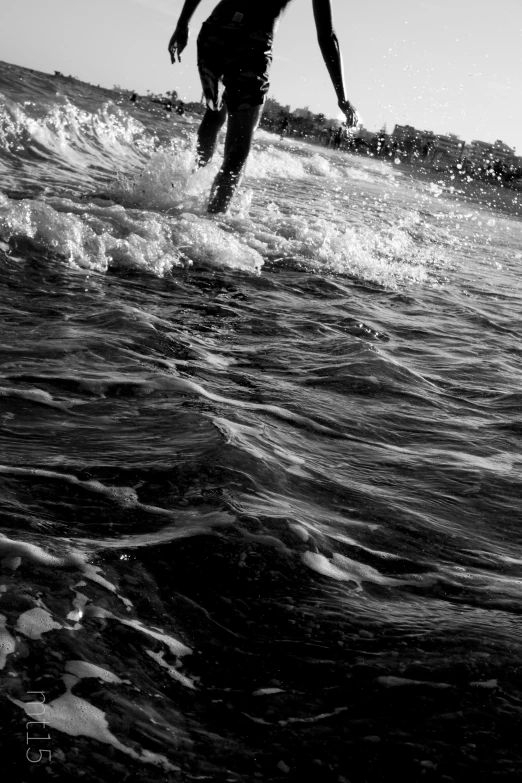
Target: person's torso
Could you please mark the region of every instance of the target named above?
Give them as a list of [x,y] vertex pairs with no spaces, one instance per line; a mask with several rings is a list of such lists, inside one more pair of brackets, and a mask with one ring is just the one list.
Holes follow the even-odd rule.
[[221,0],[206,22],[223,26],[235,26],[242,27],[251,31],[273,33],[280,16],[292,0]]

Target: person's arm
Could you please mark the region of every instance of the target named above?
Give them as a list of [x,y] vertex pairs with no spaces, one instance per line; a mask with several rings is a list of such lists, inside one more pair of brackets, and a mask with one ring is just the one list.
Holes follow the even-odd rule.
[[195,11],[202,0],[185,0],[176,28],[169,42],[168,48],[171,58],[171,63],[175,63],[177,54],[178,62],[180,62],[180,56],[186,46],[188,41],[189,23]]
[[358,122],[358,117],[355,109],[347,99],[345,90],[342,59],[338,41],[333,25],[333,21],[331,5],[331,0],[312,0],[314,16],[319,46],[337,96],[339,108],[346,116],[348,126],[356,126]]

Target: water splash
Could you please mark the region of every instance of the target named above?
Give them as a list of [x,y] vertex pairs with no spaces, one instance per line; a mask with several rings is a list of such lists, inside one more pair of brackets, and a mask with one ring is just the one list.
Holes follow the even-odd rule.
[[65,99],[45,113],[35,104],[26,102],[23,106],[0,93],[0,153],[13,155],[24,158],[42,158],[64,167],[87,169],[90,165],[113,172],[117,166],[128,165],[131,159],[136,164],[141,163],[156,147],[158,143],[156,136],[147,132],[143,125],[131,117],[110,101],[106,103],[93,113],[81,109]]
[[[297,190],[304,188],[324,203],[323,188],[328,187],[346,205],[359,181],[371,184],[383,178],[383,164],[365,160],[360,166],[303,144],[290,148],[275,144],[267,133],[251,152],[242,188],[233,205],[231,215],[217,219],[205,215],[209,191],[222,159],[221,145],[212,164],[198,170],[195,166],[195,139],[179,135],[162,140],[110,100],[93,113],[80,109],[65,99],[44,113],[34,105],[21,105],[0,96],[0,150],[5,155],[42,160],[67,170],[76,183],[82,183],[82,193],[15,201],[0,197],[0,239],[12,243],[29,240],[37,250],[66,261],[70,266],[91,271],[137,270],[161,277],[175,269],[195,265],[224,267],[257,273],[266,262],[310,272],[351,276],[392,288],[402,284],[426,283],[432,270],[446,265],[437,242],[443,226],[424,230],[422,222],[400,220],[394,225],[379,218],[385,202],[374,209],[365,201],[366,220],[346,221],[345,213],[334,208],[323,214],[292,214],[284,199],[270,202],[265,210],[250,215],[252,198],[267,187],[273,192],[281,180]],[[98,189],[98,196],[85,194],[86,182]],[[107,182],[108,172],[117,177]]]

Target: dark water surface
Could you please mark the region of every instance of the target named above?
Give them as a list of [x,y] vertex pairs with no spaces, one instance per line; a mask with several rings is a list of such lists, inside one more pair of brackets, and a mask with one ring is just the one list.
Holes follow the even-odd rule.
[[522,773],[521,600],[522,390],[522,223],[517,191],[484,191],[481,204],[468,198],[467,183],[412,178],[400,165],[355,157],[259,133],[239,200],[228,217],[207,218],[204,202],[217,165],[192,175],[195,119],[165,120],[159,107],[132,107],[109,91],[3,64],[0,68],[1,495],[0,664],[5,780],[254,781],[519,780]]

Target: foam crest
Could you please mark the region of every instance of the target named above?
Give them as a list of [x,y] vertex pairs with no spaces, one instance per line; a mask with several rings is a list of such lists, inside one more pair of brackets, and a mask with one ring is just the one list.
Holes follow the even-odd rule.
[[123,207],[108,206],[104,209],[95,204],[85,204],[82,214],[78,214],[78,206],[66,200],[53,199],[53,205],[41,200],[29,200],[13,201],[5,198],[0,201],[0,237],[6,241],[29,239],[38,250],[61,258],[76,268],[105,272],[109,269],[137,269],[161,277],[176,267],[183,267],[194,263],[257,272],[263,264],[262,256],[253,248],[220,226],[216,220],[187,213],[177,218],[146,212],[131,217]]
[[94,162],[98,167],[101,163],[113,172],[115,165],[143,162],[143,157],[149,155],[157,145],[155,137],[147,133],[142,125],[111,102],[106,103],[95,113],[82,110],[64,98],[43,116],[33,116],[18,104],[0,94],[0,150],[15,155],[28,155],[56,159],[75,168],[86,168]]
[[11,557],[14,556],[19,556],[38,565],[54,567],[75,567],[81,569],[85,566],[86,559],[78,553],[69,553],[61,555],[50,554],[37,545],[26,542],[10,539],[0,532],[0,555]]
[[326,158],[315,152],[305,163],[305,167],[308,172],[314,175],[324,177],[337,178],[339,175],[336,169],[332,167],[331,163]]
[[250,154],[246,169],[247,176],[262,179],[277,177],[299,179],[307,175],[303,163],[303,159],[285,151],[270,146],[265,150],[253,149]]
[[79,680],[86,678],[95,678],[107,683],[121,684],[122,682],[121,678],[106,669],[86,661],[76,660],[67,661],[65,668],[66,672]]
[[43,634],[54,630],[58,630],[64,627],[61,623],[55,622],[49,612],[41,607],[36,607],[25,612],[19,616],[15,628],[16,630],[32,640],[40,640]]
[[23,131],[23,123],[20,121],[21,109],[0,92],[0,152],[15,154],[23,148],[20,137]]
[[76,216],[58,213],[50,206],[44,202],[25,199],[19,202],[14,202],[7,207],[0,208],[0,236],[7,241],[14,239],[31,239],[38,248],[62,256],[75,266],[103,271],[107,270],[107,259],[103,240]]
[[[64,678],[67,689],[65,693],[51,702],[45,705],[45,723],[55,730],[74,736],[86,736],[112,746],[135,759],[144,762],[159,765],[166,770],[173,771],[179,769],[170,763],[164,755],[141,749],[141,753],[120,742],[109,729],[106,713],[85,700],[75,695],[70,691],[77,682],[79,678],[71,676],[69,681],[67,674]],[[24,702],[14,698],[8,697],[15,704],[22,708],[30,718],[34,716],[34,702]]]
[[184,214],[180,220],[173,224],[172,236],[175,243],[192,261],[205,265],[216,265],[234,269],[255,272],[259,271],[263,264],[263,258],[256,249],[250,247],[228,231],[224,230],[213,220],[206,218],[200,218],[191,214]]
[[338,173],[326,158],[317,153],[307,157],[269,145],[266,149],[253,149],[249,157],[246,170],[247,176],[258,179],[271,179],[275,177],[289,179],[301,179],[311,175],[323,177],[337,177]]
[[[268,211],[262,222],[255,224],[249,220],[220,222],[216,219],[187,212],[176,218],[145,211],[131,216],[122,206],[107,206],[104,210],[95,204],[86,204],[81,215],[76,204],[55,199],[53,205],[41,200],[11,201],[5,198],[0,201],[0,238],[6,241],[30,239],[36,248],[63,259],[76,268],[104,272],[111,268],[136,269],[162,277],[174,268],[195,264],[258,272],[267,258],[288,259],[290,263],[314,271],[350,275],[391,287],[403,282],[425,283],[430,267],[438,265],[438,248],[418,241],[407,225],[381,226],[377,229],[367,226],[340,226],[322,218],[313,219],[297,216],[283,216],[277,211]],[[197,201],[204,189],[202,179],[191,193],[198,192]]]
[[0,615],[0,671],[5,667],[7,656],[14,653],[16,649],[16,641],[5,627],[6,619],[5,615]]
[[8,397],[26,400],[30,402],[54,408],[65,411],[67,411],[71,404],[55,401],[48,392],[40,389],[19,389],[7,387],[0,387],[0,397]]
[[306,551],[302,556],[302,561],[310,568],[320,574],[338,581],[346,581],[355,582],[361,591],[363,582],[368,582],[376,584],[394,586],[411,583],[410,581],[396,579],[382,575],[373,567],[350,559],[340,554],[334,554],[330,560],[323,555],[316,552]]
[[368,226],[340,226],[321,218],[313,220],[297,216],[288,217],[270,213],[264,222],[264,233],[255,237],[267,245],[271,256],[285,256],[297,260],[301,265],[315,271],[326,271],[353,276],[393,287],[399,282],[407,281],[420,283],[427,279],[427,268],[435,262],[434,251],[416,243],[407,230],[401,226],[381,227],[377,229]]

